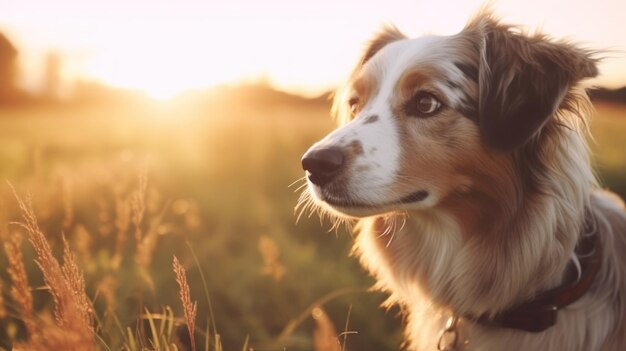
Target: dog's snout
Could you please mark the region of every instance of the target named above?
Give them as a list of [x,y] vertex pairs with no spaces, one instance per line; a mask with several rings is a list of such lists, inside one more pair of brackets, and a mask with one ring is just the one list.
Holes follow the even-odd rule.
[[304,170],[309,172],[309,180],[315,184],[321,186],[328,183],[339,174],[344,164],[344,155],[341,149],[333,147],[334,148],[314,149],[309,150],[302,158],[302,166]]

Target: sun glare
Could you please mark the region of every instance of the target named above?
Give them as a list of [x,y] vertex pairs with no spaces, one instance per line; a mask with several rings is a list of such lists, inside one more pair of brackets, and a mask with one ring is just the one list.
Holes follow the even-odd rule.
[[[86,72],[97,80],[109,85],[133,89],[142,90],[155,99],[168,99],[185,90],[201,88],[238,78],[232,70],[224,69],[225,62],[217,62],[212,52],[212,45],[197,40],[200,35],[190,38],[189,33],[191,29],[181,23],[174,23],[166,27],[148,23],[141,30],[119,27],[107,36],[102,37],[90,63],[86,68]],[[198,29],[196,31],[208,31],[210,28]]]
[[[305,3],[276,0],[265,2],[236,1],[220,4],[182,0],[178,3],[142,0],[130,2],[82,2],[75,0],[61,0],[46,3],[33,0],[21,0],[0,14],[0,30],[14,35],[24,73],[26,82],[42,81],[32,77],[40,73],[33,63],[51,51],[58,51],[64,59],[63,76],[68,83],[77,80],[95,80],[111,86],[144,91],[155,99],[166,99],[186,90],[207,88],[216,84],[236,82],[254,77],[267,77],[280,88],[314,96],[334,86],[343,80],[370,35],[384,23],[393,23],[412,37],[429,31],[439,34],[451,34],[461,29],[468,17],[480,7],[482,0],[458,0],[425,6],[410,1],[398,0],[387,6],[351,1],[334,3],[330,12],[328,3],[318,2]],[[625,5],[600,0],[604,5],[582,2],[572,7],[565,20],[553,15],[561,7],[554,5],[539,14],[511,0],[502,0],[493,7],[503,13],[509,22],[545,26],[547,32],[557,36],[574,35],[573,39],[620,50],[626,47],[619,30],[612,25],[621,21],[610,16],[621,12]],[[621,85],[626,79],[622,55],[618,59],[602,61],[603,84]],[[533,9],[544,5],[542,0],[528,0]],[[571,24],[591,15],[585,26]],[[359,17],[349,16],[356,5],[361,10]],[[430,13],[446,13],[446,19],[427,15]],[[36,2],[38,11],[30,11]],[[596,25],[600,19],[605,25]]]

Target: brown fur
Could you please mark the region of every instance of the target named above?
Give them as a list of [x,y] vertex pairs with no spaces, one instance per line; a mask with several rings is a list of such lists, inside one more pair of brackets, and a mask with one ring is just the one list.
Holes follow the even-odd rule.
[[406,36],[402,33],[394,26],[386,26],[369,42],[365,51],[361,58],[357,69],[363,66],[367,62],[379,51],[385,46],[391,42],[398,40],[406,39]]

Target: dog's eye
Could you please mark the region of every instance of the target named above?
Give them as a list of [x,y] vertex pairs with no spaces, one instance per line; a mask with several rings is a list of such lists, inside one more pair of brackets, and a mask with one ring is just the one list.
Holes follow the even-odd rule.
[[354,117],[358,111],[359,107],[359,98],[357,97],[353,97],[348,101],[350,108],[351,113]]
[[439,112],[444,105],[432,94],[427,92],[421,92],[417,93],[413,99],[412,99],[407,107],[407,114],[418,117],[428,117],[433,115]]

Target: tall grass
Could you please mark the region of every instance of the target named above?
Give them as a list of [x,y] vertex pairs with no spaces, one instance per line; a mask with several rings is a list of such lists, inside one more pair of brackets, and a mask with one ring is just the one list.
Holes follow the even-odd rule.
[[[20,232],[13,232],[4,245],[8,260],[7,272],[11,280],[11,298],[16,305],[7,305],[15,311],[13,317],[21,320],[24,324],[27,335],[21,340],[17,339],[12,342],[12,349],[17,350],[108,350],[117,349],[119,345],[106,339],[111,340],[110,330],[104,330],[101,319],[96,315],[92,300],[86,295],[84,275],[78,265],[76,256],[70,248],[68,241],[62,235],[62,264],[58,261],[46,236],[40,228],[30,200],[21,198],[9,184],[21,214],[21,221],[12,223],[25,231],[36,256],[35,261],[43,277],[44,285],[42,289],[48,292],[52,299],[53,315],[45,308],[37,311],[34,307],[33,296],[22,252]],[[174,256],[173,269],[174,277],[180,288],[180,297],[185,317],[184,321],[177,319],[170,307],[163,308],[161,313],[152,313],[144,307],[145,313],[137,317],[137,328],[134,332],[129,325],[125,330],[121,328],[118,337],[123,344],[120,348],[126,350],[179,350],[190,349],[195,351],[195,322],[197,311],[197,304],[191,301],[189,285],[187,281],[185,269]],[[137,236],[137,249],[139,254],[135,255],[136,264],[143,268],[149,260],[142,256],[141,245],[144,241],[141,236]],[[222,350],[219,336],[215,335],[212,349],[210,345],[211,335],[206,334],[205,350]],[[180,339],[176,333],[176,326],[186,324],[189,335],[189,340]],[[145,192],[145,173],[139,178],[139,197]],[[140,212],[146,210],[141,199],[133,210]],[[141,216],[135,214],[133,223],[139,228]],[[142,326],[146,320],[149,327]],[[107,290],[102,286],[101,291]],[[109,297],[106,301],[114,300]]]
[[176,275],[176,280],[180,288],[180,299],[182,303],[191,345],[192,351],[195,351],[195,321],[197,313],[197,303],[192,301],[190,295],[190,289],[188,284],[184,267],[179,262],[175,255],[173,261],[173,269]]
[[[85,280],[67,240],[63,237],[62,265],[56,258],[48,240],[40,228],[29,197],[24,201],[9,184],[21,213],[21,221],[13,223],[26,231],[29,241],[36,253],[35,261],[43,276],[45,289],[53,299],[54,318],[45,310],[35,311],[30,285],[23,258],[21,244],[21,234],[15,231],[5,243],[5,249],[8,259],[7,271],[11,279],[11,299],[18,304],[14,308],[17,318],[24,322],[27,334],[24,340],[13,340],[12,350],[116,350],[114,343],[108,344],[106,339],[110,331],[103,330],[102,322],[95,312],[92,300],[87,297],[85,290]],[[197,302],[192,301],[186,270],[175,255],[172,262],[172,270],[179,287],[179,299],[183,308],[184,320],[176,318],[170,306],[164,307],[161,313],[152,313],[144,306],[145,312],[137,317],[138,327],[134,330],[129,326],[120,329],[119,337],[123,342],[119,349],[131,351],[144,350],[196,350],[196,332]],[[312,308],[312,317],[317,326],[313,333],[313,346],[316,351],[344,351],[348,331],[344,331],[343,346],[331,320],[319,305]],[[204,333],[204,351],[223,351],[221,340],[213,321],[213,333],[209,332],[209,322]],[[189,339],[181,338],[176,332],[176,327],[186,325]],[[136,264],[142,268],[147,261],[139,255],[135,255]],[[145,191],[145,175],[141,175],[139,182],[140,194]],[[249,337],[246,337],[242,351],[248,351]],[[141,236],[137,236],[137,248],[141,246]],[[141,216],[136,216],[135,225],[139,226]],[[271,246],[271,256],[275,258],[275,247]],[[135,209],[142,212],[143,204]],[[101,292],[108,289],[100,287]],[[269,244],[260,244],[261,248]],[[110,303],[111,297],[105,299]]]
[[[33,350],[267,350],[308,351],[383,350],[400,349],[401,329],[397,310],[385,311],[378,308],[385,296],[367,291],[372,282],[349,255],[351,238],[341,227],[333,234],[325,234],[317,219],[304,216],[296,226],[293,210],[299,195],[287,186],[302,176],[298,160],[308,146],[333,128],[325,106],[222,107],[208,106],[193,108],[162,105],[139,109],[116,106],[101,108],[0,111],[0,177],[10,180],[15,187],[0,186],[0,236],[5,254],[0,256],[0,349]],[[592,145],[603,177],[611,188],[624,189],[626,119],[601,116],[592,126],[598,142]]]
[[43,315],[39,324],[36,320],[38,315],[34,314],[28,281],[19,247],[19,240],[15,240],[5,247],[10,260],[10,272],[16,292],[14,296],[22,308],[21,316],[27,327],[29,337],[27,341],[14,345],[14,349],[25,350],[48,350],[52,349],[79,350],[95,350],[93,316],[93,311],[90,301],[85,292],[85,281],[67,241],[63,238],[63,264],[59,263],[55,257],[48,241],[38,225],[36,217],[29,201],[24,201],[16,195],[16,199],[22,214],[22,221],[16,223],[26,231],[30,242],[36,253],[36,262],[43,275],[45,288],[53,298],[54,306],[54,323]]

